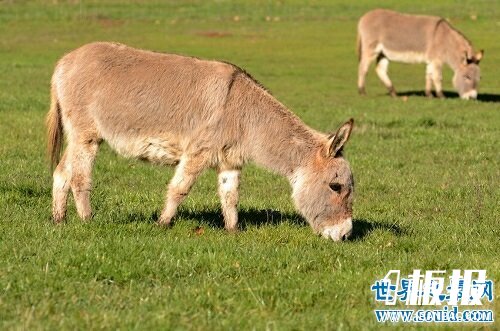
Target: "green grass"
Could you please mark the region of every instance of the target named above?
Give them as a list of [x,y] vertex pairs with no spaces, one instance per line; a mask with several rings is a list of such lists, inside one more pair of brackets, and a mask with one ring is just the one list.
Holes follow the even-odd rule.
[[[397,1],[338,3],[324,0],[307,5],[299,1],[142,2],[0,1],[0,216],[0,329],[188,329],[355,330],[380,328],[372,312],[377,306],[369,286],[391,269],[414,270],[487,269],[488,277],[498,284],[493,303],[487,306],[499,313],[500,251],[499,199],[500,83],[499,4],[487,1]],[[355,117],[356,128],[346,150],[356,178],[355,239],[338,245],[315,236],[296,213],[291,202],[289,184],[283,178],[251,165],[243,171],[240,210],[242,231],[236,235],[226,234],[222,226],[214,172],[205,173],[181,208],[174,228],[167,230],[154,226],[172,170],[121,158],[104,145],[95,164],[92,203],[95,215],[90,223],[81,223],[70,198],[67,223],[56,227],[50,222],[51,178],[44,156],[44,116],[48,108],[50,76],[57,58],[82,44],[93,40],[114,40],[138,47],[230,61],[245,68],[313,128],[329,132],[349,117]],[[406,101],[389,97],[371,69],[368,77],[367,98],[356,95],[355,27],[358,16],[376,6],[447,17],[479,47],[487,50],[482,66],[481,100],[467,102],[454,98],[440,100],[411,95]],[[391,76],[398,91],[423,91],[425,66],[391,64]],[[452,91],[450,69],[445,72],[445,90]],[[404,325],[384,325],[388,329],[407,329]],[[440,327],[449,329],[466,328],[464,324]],[[219,32],[220,37],[207,37],[207,32]],[[197,226],[205,230],[201,235],[194,233]],[[411,325],[418,330],[430,325]],[[494,327],[475,324],[473,328]]]

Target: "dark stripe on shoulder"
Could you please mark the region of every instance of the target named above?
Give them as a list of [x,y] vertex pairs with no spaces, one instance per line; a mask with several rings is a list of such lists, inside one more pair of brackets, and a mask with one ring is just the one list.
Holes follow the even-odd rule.
[[236,79],[236,78],[240,72],[233,67],[233,71],[231,75],[230,81],[228,86],[227,95],[228,97],[231,91],[233,86]]
[[258,86],[270,94],[272,94],[269,89],[268,89],[250,74],[246,71],[240,67],[232,63],[225,61],[219,61],[221,62],[229,65],[233,67],[234,71],[231,77],[231,81],[229,85],[229,92],[237,76],[241,74],[242,75],[248,78],[252,81]]
[[441,18],[436,22],[433,34],[434,35],[436,34],[437,30],[440,25],[441,24],[446,22],[447,21],[443,18]]

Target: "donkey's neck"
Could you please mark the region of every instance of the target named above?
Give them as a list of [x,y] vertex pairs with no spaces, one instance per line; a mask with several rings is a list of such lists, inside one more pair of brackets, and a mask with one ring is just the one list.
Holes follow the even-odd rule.
[[471,44],[467,38],[457,30],[448,24],[446,24],[442,27],[447,30],[446,46],[447,50],[446,62],[455,72],[463,64],[464,56],[473,56],[473,48]]
[[310,128],[305,124],[294,114],[267,92],[259,87],[254,87],[252,93],[255,93],[254,107],[251,111],[252,118],[247,122],[252,124],[247,127],[246,144],[249,158],[257,164],[281,174],[291,179],[298,169],[307,165],[323,143],[325,143],[326,136]]

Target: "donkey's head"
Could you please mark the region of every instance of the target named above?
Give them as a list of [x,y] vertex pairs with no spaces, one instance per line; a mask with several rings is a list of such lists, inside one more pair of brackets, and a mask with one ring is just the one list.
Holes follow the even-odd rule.
[[293,193],[293,199],[298,209],[312,227],[315,232],[335,241],[346,240],[352,232],[352,207],[354,184],[349,163],[342,156],[342,148],[349,138],[353,127],[353,119],[351,119],[338,129],[336,133],[328,137],[328,141],[316,150],[308,165],[297,170],[292,179]]
[[467,55],[467,52],[464,57],[461,64],[455,72],[453,79],[453,84],[462,99],[476,99],[477,97],[480,78],[480,72],[479,63],[483,56],[484,52],[482,49],[481,51],[474,55]]

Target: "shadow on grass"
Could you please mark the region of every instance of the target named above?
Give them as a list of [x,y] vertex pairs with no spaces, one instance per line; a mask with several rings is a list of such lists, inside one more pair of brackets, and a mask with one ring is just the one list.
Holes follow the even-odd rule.
[[390,224],[384,223],[377,221],[370,221],[363,219],[354,219],[353,222],[353,232],[349,239],[351,241],[359,241],[370,235],[373,231],[378,230],[386,231],[391,233],[397,236],[402,236],[407,234],[406,230],[395,224]]
[[[409,97],[411,96],[426,97],[425,92],[424,90],[413,90],[409,91],[397,92],[397,96],[399,97],[403,97],[405,96]],[[458,93],[450,91],[443,91],[445,98],[455,99],[459,98],[459,97]],[[436,98],[436,96],[434,92],[433,93],[433,97]]]
[[[308,223],[297,213],[286,213],[278,211],[266,209],[259,210],[257,209],[240,210],[237,217],[239,217],[238,226],[240,230],[245,231],[249,226],[258,227],[268,225],[279,225],[283,223],[291,224],[302,227],[309,227]],[[395,224],[390,224],[377,221],[371,221],[363,219],[353,219],[353,232],[349,240],[352,241],[358,241],[362,240],[376,230],[380,230],[390,232],[397,236],[402,236],[407,234],[406,230]],[[199,221],[200,225],[204,225],[218,229],[224,229],[224,223],[221,211],[209,210],[211,211],[196,211],[180,210],[174,220],[174,224],[179,219],[187,219]],[[124,219],[123,223],[143,222],[152,223],[157,222],[160,213],[156,211],[148,215],[141,213],[129,213]]]
[[[278,211],[266,209],[262,210],[252,209],[247,210],[240,210],[238,213],[238,226],[240,230],[244,230],[249,226],[278,225],[282,223],[289,223],[301,226],[305,226],[309,225],[296,213],[285,213]],[[218,210],[198,211],[191,211],[180,209],[173,220],[174,225],[179,219],[186,219],[195,220],[210,227],[222,229],[224,228],[224,224],[222,212]],[[137,222],[154,223],[158,220],[160,215],[158,211],[156,211],[150,214],[138,213],[133,212],[126,215],[121,223],[132,223]]]
[[51,194],[50,188],[46,187],[42,187],[31,183],[27,184],[26,183],[14,184],[8,184],[0,181],[0,194],[9,193],[15,193],[24,198],[34,198],[45,197]]
[[159,218],[159,213],[160,212],[156,211],[149,214],[144,213],[140,212],[133,212],[127,213],[124,217],[119,219],[120,220],[116,220],[117,223],[149,223],[154,224]]
[[[240,230],[244,230],[250,226],[254,226],[258,227],[266,225],[278,225],[284,223],[293,224],[299,226],[309,226],[302,217],[295,213],[288,213],[267,209],[249,209],[247,210],[240,210],[238,213],[238,226]],[[224,223],[221,211],[186,211],[184,210],[179,212],[178,217],[199,220],[211,227],[216,228],[224,228]]]
[[[500,95],[498,94],[493,94],[479,93],[477,99],[478,101],[485,102],[500,102]],[[415,90],[411,91],[407,91],[399,92],[397,94],[398,97],[402,97],[406,96],[408,97],[412,96],[425,97],[425,91],[421,90]],[[458,93],[451,91],[443,91],[445,98],[454,99],[458,99],[459,97]],[[434,97],[436,97],[435,95],[434,93]]]
[[482,93],[478,94],[478,100],[484,102],[500,102],[500,95],[498,94],[480,94]]

